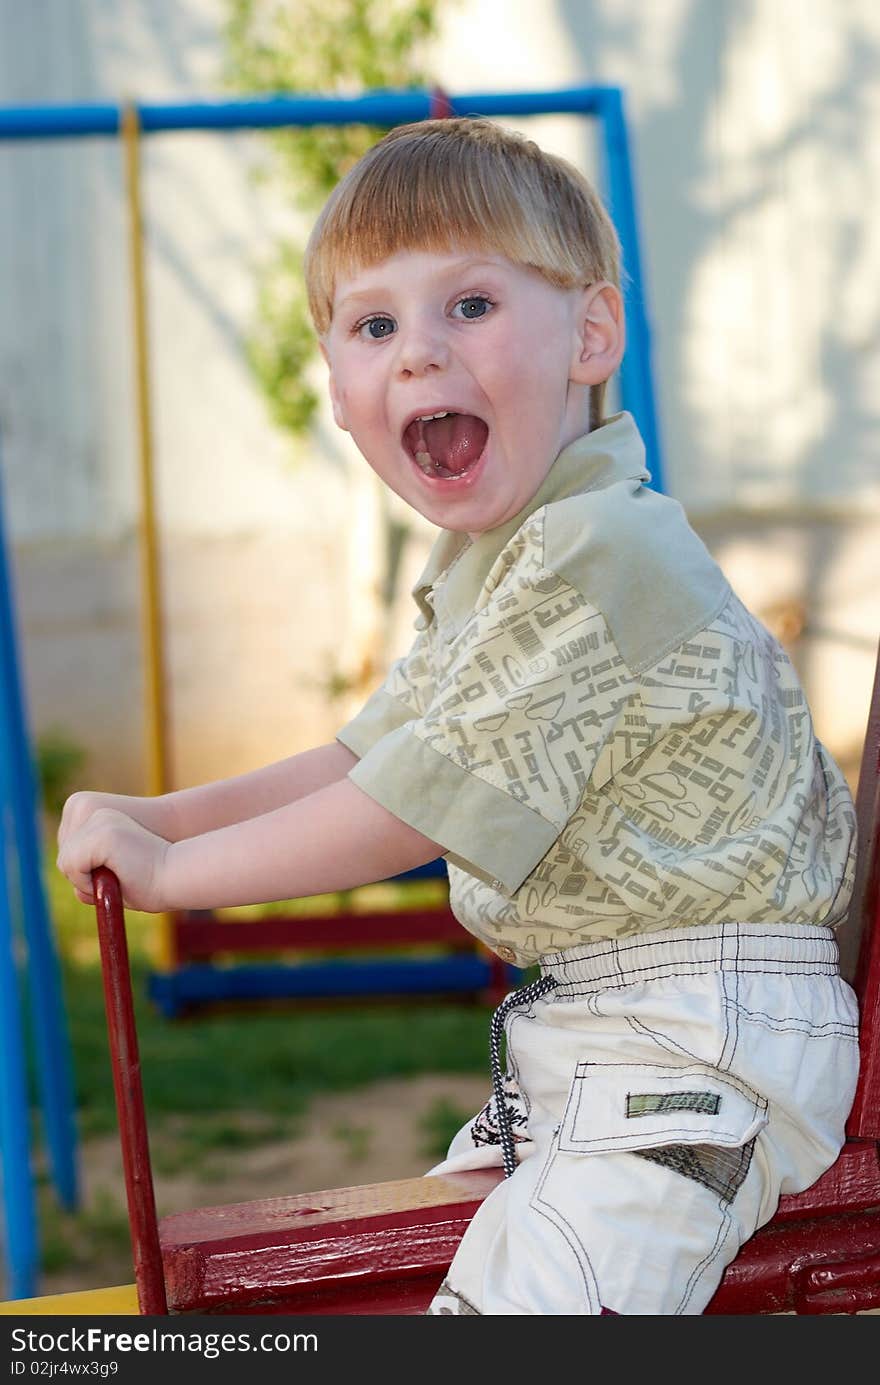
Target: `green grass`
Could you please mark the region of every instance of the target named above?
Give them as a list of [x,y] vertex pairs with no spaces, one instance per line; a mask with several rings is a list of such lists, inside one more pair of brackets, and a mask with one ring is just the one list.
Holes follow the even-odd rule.
[[206,1182],[223,1176],[228,1155],[289,1137],[296,1124],[282,1118],[266,1118],[256,1113],[234,1113],[230,1115],[201,1115],[194,1119],[167,1117],[161,1124],[161,1138],[152,1142],[151,1161],[156,1175],[170,1177],[197,1169]]
[[366,1158],[370,1152],[372,1133],[368,1126],[357,1125],[347,1120],[336,1125],[331,1132],[331,1137],[342,1146],[351,1162],[355,1163]]
[[98,1189],[93,1205],[76,1213],[60,1211],[46,1189],[39,1190],[38,1205],[40,1225],[41,1267],[45,1274],[54,1274],[61,1271],[83,1270],[87,1286],[99,1287],[104,1281],[101,1277],[101,1266],[107,1262],[127,1261],[130,1256],[130,1232],[126,1208],[109,1189]]

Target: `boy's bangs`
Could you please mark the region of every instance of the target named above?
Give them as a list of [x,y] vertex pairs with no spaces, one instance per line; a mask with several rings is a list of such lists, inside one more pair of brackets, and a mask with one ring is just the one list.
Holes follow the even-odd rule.
[[306,276],[311,310],[320,335],[329,329],[337,280],[406,250],[439,253],[461,248],[504,256],[512,262],[536,269],[560,288],[590,281],[587,267],[573,255],[564,241],[557,208],[551,210],[543,196],[536,208],[532,189],[515,188],[493,168],[458,167],[446,177],[425,164],[405,169],[368,170],[352,187],[340,186],[316,226],[306,254]]

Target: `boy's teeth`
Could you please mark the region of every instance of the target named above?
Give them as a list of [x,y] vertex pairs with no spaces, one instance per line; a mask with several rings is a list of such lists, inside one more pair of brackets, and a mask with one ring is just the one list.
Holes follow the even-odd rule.
[[423,467],[428,466],[433,466],[433,460],[428,451],[416,451],[415,458],[419,465]]

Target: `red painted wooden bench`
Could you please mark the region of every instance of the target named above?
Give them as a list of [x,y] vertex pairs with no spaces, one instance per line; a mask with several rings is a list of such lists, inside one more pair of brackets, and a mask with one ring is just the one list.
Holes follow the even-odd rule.
[[[500,1171],[406,1180],[200,1209],[165,1217],[157,1224],[135,1030],[121,897],[115,876],[105,870],[94,873],[110,1042],[140,1311],[146,1313],[418,1314],[424,1312],[476,1207],[500,1179]],[[708,1313],[852,1313],[880,1307],[880,663],[878,657],[857,795],[860,845],[853,905],[840,939],[843,971],[855,986],[861,1006],[861,1073],[844,1149],[834,1166],[804,1194],[783,1198],[775,1217],[749,1240],[728,1269]]]

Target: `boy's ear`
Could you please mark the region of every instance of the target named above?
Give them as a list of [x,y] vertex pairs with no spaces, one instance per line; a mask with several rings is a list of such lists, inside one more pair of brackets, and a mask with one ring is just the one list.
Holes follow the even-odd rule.
[[625,319],[621,294],[615,285],[602,281],[585,288],[577,309],[576,334],[571,366],[571,381],[587,385],[596,385],[608,380],[620,364],[625,345]]
[[344,415],[342,404],[337,391],[333,370],[329,355],[324,342],[319,340],[319,348],[328,368],[329,373],[328,384],[334,420],[339,428],[345,431],[349,431]]

